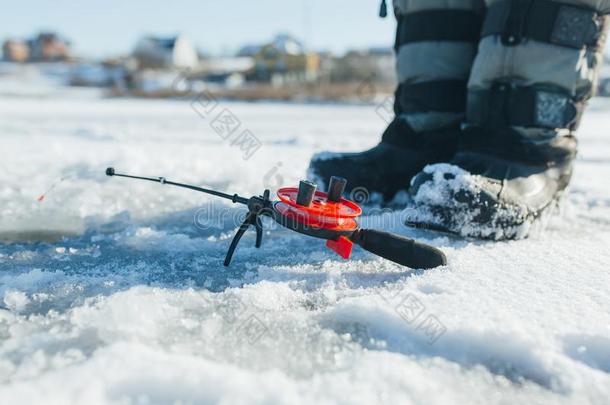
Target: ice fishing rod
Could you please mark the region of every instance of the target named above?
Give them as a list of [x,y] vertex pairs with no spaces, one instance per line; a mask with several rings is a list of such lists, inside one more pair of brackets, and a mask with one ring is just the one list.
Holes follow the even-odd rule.
[[347,183],[345,179],[338,177],[331,177],[327,193],[316,191],[316,184],[305,180],[300,181],[299,187],[283,187],[276,192],[279,200],[271,201],[269,190],[264,190],[263,195],[247,198],[210,189],[166,180],[164,177],[146,177],[123,174],[115,172],[114,168],[108,167],[105,175],[150,181],[185,188],[227,199],[248,207],[248,212],[244,221],[240,226],[231,243],[224,261],[225,267],[229,265],[239,241],[250,226],[254,226],[256,233],[255,247],[259,249],[262,243],[263,228],[260,216],[268,216],[284,227],[302,234],[326,240],[326,246],[347,260],[351,254],[354,243],[370,252],[398,264],[413,268],[433,268],[447,263],[444,253],[435,247],[399,235],[377,230],[360,228],[356,220],[362,213],[362,209],[355,203],[342,197]]

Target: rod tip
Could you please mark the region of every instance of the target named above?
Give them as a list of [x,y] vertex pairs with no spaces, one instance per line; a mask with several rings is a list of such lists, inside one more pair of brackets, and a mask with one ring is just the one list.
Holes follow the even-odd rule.
[[107,176],[112,176],[116,173],[115,172],[114,168],[110,167],[108,167],[105,172]]

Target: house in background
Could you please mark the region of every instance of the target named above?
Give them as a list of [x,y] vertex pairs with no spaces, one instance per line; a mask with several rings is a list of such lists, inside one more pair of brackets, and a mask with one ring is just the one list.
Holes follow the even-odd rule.
[[215,57],[211,58],[202,59],[199,66],[200,70],[198,76],[199,79],[208,84],[213,84],[230,88],[236,88],[242,86],[245,82],[248,72],[251,72],[254,66],[254,59],[250,57]]
[[[302,44],[292,36],[286,34],[282,34],[275,37],[273,41],[267,44],[260,46],[253,56],[254,62],[254,68],[250,75],[253,80],[265,82],[269,82],[274,85],[280,85],[314,82],[317,78],[320,61],[319,57],[314,53],[306,52]],[[254,46],[248,46],[245,50],[243,47],[239,54],[244,55],[246,50],[251,51],[255,50]]]
[[29,52],[29,47],[25,41],[14,40],[12,39],[7,39],[3,44],[3,58],[5,61],[16,62],[24,62],[28,60],[30,51]]
[[357,82],[365,80],[371,80],[381,83],[393,83],[395,79],[394,67],[395,61],[393,50],[390,48],[372,48],[364,50],[351,50],[341,57],[333,60],[325,66],[332,82]]
[[31,39],[25,41],[10,39],[5,41],[3,45],[3,57],[5,61],[20,62],[50,62],[65,61],[69,59],[70,55],[70,42],[53,32],[41,32]]
[[249,57],[251,58],[255,56],[260,50],[262,46],[263,45],[257,44],[249,44],[249,45],[242,46],[235,56],[240,57]]
[[136,61],[139,69],[162,69],[185,68],[195,68],[198,64],[198,54],[196,48],[183,36],[178,36],[165,38],[149,36],[143,38],[138,41],[132,54]]
[[64,61],[69,58],[70,44],[66,39],[62,38],[57,34],[53,32],[41,32],[34,38],[28,41],[29,51],[29,60],[35,62]]

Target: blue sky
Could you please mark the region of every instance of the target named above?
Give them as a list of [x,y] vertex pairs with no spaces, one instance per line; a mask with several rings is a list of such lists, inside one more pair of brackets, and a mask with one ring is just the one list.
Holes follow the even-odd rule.
[[311,49],[325,49],[341,52],[349,48],[362,48],[370,46],[390,46],[393,41],[395,25],[393,18],[382,19],[377,16],[380,0],[245,0],[237,1],[203,0],[162,1],[158,0],[92,0],[86,1],[64,0],[13,0],[5,7],[0,20],[0,35],[3,39],[9,37],[27,37],[40,30],[55,30],[70,39],[78,53],[85,56],[101,57],[128,53],[142,34],[154,34],[169,35],[181,32],[185,34],[201,49],[210,53],[227,53],[237,50],[242,44],[265,42],[279,32],[289,32],[304,40]]

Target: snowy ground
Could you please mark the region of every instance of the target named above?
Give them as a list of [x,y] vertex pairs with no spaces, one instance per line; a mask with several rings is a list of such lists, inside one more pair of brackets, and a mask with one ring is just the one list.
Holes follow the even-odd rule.
[[[204,195],[151,183],[106,178],[102,171],[111,165],[122,171],[205,185],[245,195],[296,183],[304,173],[311,155],[324,149],[359,150],[374,144],[385,123],[371,106],[355,106],[218,103],[213,115],[197,115],[188,100],[166,101],[103,99],[93,92],[40,87],[9,75],[0,79],[0,241],[0,319],[0,403],[293,403],[415,403],[430,404],[475,403],[610,403],[610,194],[607,187],[610,174],[609,102],[596,99],[585,118],[581,132],[581,150],[572,189],[559,215],[550,222],[547,232],[514,243],[469,242],[405,228],[391,215],[364,219],[441,247],[448,254],[449,266],[427,271],[405,269],[358,250],[353,261],[344,261],[323,248],[323,243],[278,228],[266,234],[262,249],[256,251],[252,231],[245,236],[228,270],[221,263],[242,209]],[[242,149],[216,134],[209,123],[224,107],[236,117],[263,145],[246,161]],[[36,198],[63,177],[41,203]]]

